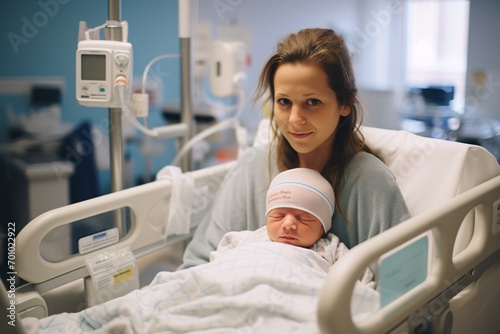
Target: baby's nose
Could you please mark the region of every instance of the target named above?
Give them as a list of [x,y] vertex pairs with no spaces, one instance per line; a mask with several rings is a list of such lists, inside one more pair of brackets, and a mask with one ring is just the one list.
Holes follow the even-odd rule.
[[283,224],[282,225],[284,229],[291,230],[295,230],[296,228],[296,220],[294,216],[290,214],[288,214],[284,217],[283,222]]

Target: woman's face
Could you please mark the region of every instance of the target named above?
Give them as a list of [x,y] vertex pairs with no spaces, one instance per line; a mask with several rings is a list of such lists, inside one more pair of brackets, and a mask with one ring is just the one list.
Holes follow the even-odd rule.
[[274,87],[275,91],[274,102],[274,115],[279,129],[288,142],[298,154],[300,167],[306,167],[320,171],[329,159],[334,140],[334,133],[337,127],[340,116],[347,116],[351,109],[347,107],[339,107],[335,92],[329,88],[327,75],[319,65],[303,63],[288,63],[279,66],[274,77]]
[[270,211],[266,217],[267,232],[271,240],[275,242],[279,242],[297,246],[309,248],[325,234],[323,227],[318,218],[307,212],[299,209],[289,208],[275,208]]

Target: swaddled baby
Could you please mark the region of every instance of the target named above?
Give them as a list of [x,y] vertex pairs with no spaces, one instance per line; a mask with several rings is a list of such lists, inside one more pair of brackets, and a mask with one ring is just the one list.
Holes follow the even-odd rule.
[[307,248],[311,247],[330,230],[334,208],[334,193],[331,184],[315,170],[304,168],[295,168],[280,173],[273,179],[267,192],[266,201],[266,228],[270,240]]
[[229,232],[224,235],[219,244],[216,251],[209,256],[211,261],[216,257],[217,251],[229,248],[234,248],[242,243],[262,241],[278,242],[310,249],[318,253],[332,265],[347,249],[345,245],[339,241],[338,237],[328,232],[331,227],[334,208],[334,193],[331,185],[320,173],[314,170],[305,168],[295,168],[280,173],[272,181],[268,189],[266,197],[266,225],[255,231],[249,231]]

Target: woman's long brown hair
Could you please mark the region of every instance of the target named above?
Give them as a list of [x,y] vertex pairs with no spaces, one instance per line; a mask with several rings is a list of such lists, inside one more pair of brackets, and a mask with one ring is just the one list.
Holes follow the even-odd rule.
[[[372,153],[370,149],[366,146],[364,138],[359,129],[362,118],[362,107],[357,95],[358,91],[352,66],[351,56],[343,38],[332,30],[316,28],[317,29],[304,29],[294,34],[290,34],[278,43],[276,51],[270,58],[262,69],[256,91],[255,102],[265,96],[266,102],[272,104],[272,112],[270,117],[274,141],[276,144],[277,160],[279,172],[299,166],[298,154],[279,131],[274,118],[274,76],[279,66],[289,63],[301,63],[316,64],[322,67],[327,75],[329,87],[335,92],[338,100],[339,107],[346,106],[352,111],[346,116],[340,116],[339,122],[334,134],[334,144],[330,153],[330,159],[320,172],[332,185],[336,198],[340,198],[345,169],[352,157],[361,151]],[[349,222],[337,200],[335,206],[344,219]]]

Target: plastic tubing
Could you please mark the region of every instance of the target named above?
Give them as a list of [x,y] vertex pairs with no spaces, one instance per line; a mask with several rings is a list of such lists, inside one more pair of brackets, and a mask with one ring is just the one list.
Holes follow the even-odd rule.
[[[149,137],[162,138],[176,138],[184,136],[187,131],[187,124],[177,124],[160,127],[156,127],[151,129],[139,122],[135,116],[131,112],[129,106],[125,100],[125,93],[128,87],[128,83],[124,82],[122,80],[115,82],[115,88],[119,94],[121,106],[128,121],[136,128]],[[149,62],[145,68],[142,80],[142,92],[146,94],[146,85],[147,75],[151,66],[157,61],[161,59],[172,58],[179,58],[179,54],[164,54],[156,57]]]
[[144,70],[142,80],[142,93],[146,93],[146,87],[147,75],[151,66],[157,61],[161,59],[172,58],[180,58],[180,55],[178,54],[163,54],[165,55],[161,55],[154,58],[147,64]]
[[142,124],[131,114],[130,109],[128,105],[125,100],[125,92],[127,88],[127,86],[123,84],[117,84],[119,85],[115,85],[115,88],[118,92],[120,99],[120,103],[126,117],[132,125],[138,129],[145,134],[152,137],[157,137],[157,133],[153,130],[150,129],[146,127]]
[[236,103],[238,104],[230,105],[225,105],[221,103],[217,103],[216,101],[211,99],[208,95],[205,90],[202,89],[201,92],[202,97],[205,102],[210,106],[214,108],[219,109],[226,113],[236,110],[238,110],[240,102]]
[[148,136],[162,139],[167,138],[176,137],[180,137],[184,136],[187,131],[187,127],[186,124],[178,124],[170,125],[162,127],[157,127],[150,129],[145,126],[138,121],[137,118],[132,115],[129,107],[125,100],[125,92],[128,87],[124,84],[121,83],[115,86],[119,94],[121,105],[123,110],[126,117],[130,122],[133,126]]
[[236,115],[232,117],[222,121],[204,130],[193,137],[187,142],[185,144],[175,157],[171,164],[171,165],[178,166],[182,157],[192,149],[192,147],[205,138],[220,131],[224,130],[228,128],[234,127],[236,131],[236,135],[240,153],[246,146],[246,133],[245,129],[241,126],[238,119],[242,112],[244,104],[244,87],[240,85],[238,92],[239,106]]
[[170,165],[179,166],[180,161],[184,155],[192,149],[192,147],[205,138],[211,135],[223,130],[227,128],[233,127],[236,120],[233,118],[229,118],[211,127],[204,130],[196,135],[183,146],[174,159]]

